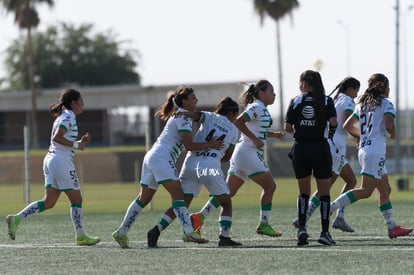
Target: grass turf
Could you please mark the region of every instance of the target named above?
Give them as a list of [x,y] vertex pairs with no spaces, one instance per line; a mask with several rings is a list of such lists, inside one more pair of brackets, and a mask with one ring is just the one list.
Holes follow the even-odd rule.
[[[216,274],[220,273],[237,274],[332,274],[366,274],[370,273],[385,274],[410,274],[414,267],[414,235],[391,240],[387,236],[386,228],[375,201],[375,195],[347,208],[346,215],[347,220],[357,232],[351,234],[332,229],[331,234],[338,244],[333,247],[324,247],[316,242],[320,232],[319,212],[308,222],[308,230],[311,236],[309,246],[301,248],[296,247],[296,230],[290,225],[296,214],[296,204],[297,186],[293,179],[277,179],[278,189],[274,198],[271,224],[284,234],[279,239],[256,235],[255,228],[259,219],[258,198],[261,190],[253,183],[246,183],[234,199],[234,207],[232,237],[243,244],[241,248],[225,249],[217,247],[219,210],[211,214],[207,219],[203,228],[203,236],[211,240],[208,244],[200,245],[182,242],[180,225],[175,221],[161,236],[159,241],[160,249],[146,249],[146,232],[157,222],[165,208],[171,203],[169,197],[161,187],[155,197],[152,211],[145,209],[140,215],[129,234],[132,249],[124,250],[120,249],[110,236],[120,223],[126,209],[139,190],[135,184],[110,184],[98,185],[84,184],[83,189],[86,230],[88,234],[102,237],[102,242],[93,247],[79,247],[75,245],[72,224],[69,217],[68,202],[64,195],[55,207],[22,223],[19,227],[16,240],[12,241],[7,238],[5,222],[0,237],[0,274],[67,274],[71,273],[92,274],[123,274],[130,273],[153,274]],[[391,196],[394,211],[397,222],[412,227],[414,223],[412,201],[413,191],[401,192],[394,191]],[[0,188],[0,213],[3,218],[10,213],[15,213],[24,206],[21,186],[2,186]],[[205,191],[190,207],[190,211],[196,211],[202,206],[207,198]],[[32,200],[41,198],[43,190],[42,184],[35,184],[32,188]],[[332,190],[332,197],[335,198],[341,186],[339,181]],[[391,183],[395,183],[395,178],[391,178]]]

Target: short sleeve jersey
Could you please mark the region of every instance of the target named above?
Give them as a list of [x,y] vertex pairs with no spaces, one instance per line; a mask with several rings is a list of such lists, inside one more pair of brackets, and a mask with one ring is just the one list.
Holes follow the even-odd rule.
[[287,112],[286,118],[286,122],[294,126],[295,130],[294,136],[295,140],[321,140],[327,138],[327,121],[332,117],[336,117],[336,112],[333,100],[329,97],[325,95],[326,118],[327,118],[323,125],[319,125],[317,119],[316,115],[316,111],[314,105],[313,93],[309,91],[308,93],[300,95],[292,99],[289,105]]
[[334,102],[337,114],[338,124],[333,140],[335,144],[336,145],[341,146],[345,146],[348,134],[344,129],[343,127],[344,117],[345,119],[345,114],[348,113],[352,114],[354,112],[355,108],[355,104],[352,98],[344,93],[340,93]]
[[56,154],[61,154],[71,156],[73,157],[75,153],[73,147],[63,145],[53,141],[53,137],[57,131],[61,128],[66,131],[63,137],[69,141],[74,142],[77,140],[78,134],[78,126],[76,121],[76,117],[72,110],[64,109],[60,115],[56,118],[53,124],[51,135],[49,150],[50,152],[54,152]]
[[359,149],[368,152],[373,153],[386,154],[386,130],[384,120],[384,115],[389,114],[395,117],[395,110],[392,102],[387,98],[382,98],[381,105],[373,108],[362,109],[360,104],[357,105],[353,114],[359,121],[361,134],[360,138]]
[[[184,116],[175,117],[171,116],[168,120],[162,132],[155,143],[153,148],[167,152],[175,162],[179,156],[184,148],[184,146],[180,137],[180,133],[187,132],[192,133],[192,120]],[[178,111],[186,111],[179,107]]]
[[[267,133],[272,124],[272,119],[270,114],[263,102],[259,100],[255,100],[255,102],[248,104],[246,108],[242,114],[247,118],[246,127],[259,139],[265,142],[267,138]],[[241,132],[240,142],[255,146],[252,140],[242,133]]]
[[199,143],[205,142],[211,140],[212,138],[222,140],[225,145],[219,150],[211,148],[205,150],[195,151],[191,151],[191,154],[208,159],[221,160],[225,153],[227,149],[231,146],[235,146],[238,136],[238,131],[236,127],[227,117],[211,112],[202,112],[202,116],[200,120],[201,125],[194,137],[194,142]]

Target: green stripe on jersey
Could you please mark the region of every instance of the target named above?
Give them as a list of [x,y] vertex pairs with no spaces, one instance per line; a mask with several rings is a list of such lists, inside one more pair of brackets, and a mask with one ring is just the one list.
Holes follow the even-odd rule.
[[251,121],[251,117],[246,113],[243,113],[243,116],[246,117],[247,121]]

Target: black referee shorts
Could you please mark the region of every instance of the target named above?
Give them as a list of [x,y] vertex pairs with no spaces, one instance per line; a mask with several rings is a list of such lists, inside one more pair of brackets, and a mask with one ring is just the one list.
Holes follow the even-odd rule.
[[302,178],[309,176],[313,174],[315,178],[320,179],[326,179],[332,177],[332,158],[329,145],[326,140],[319,140],[317,141],[295,141],[295,142],[292,148],[291,155],[293,168],[297,179]]

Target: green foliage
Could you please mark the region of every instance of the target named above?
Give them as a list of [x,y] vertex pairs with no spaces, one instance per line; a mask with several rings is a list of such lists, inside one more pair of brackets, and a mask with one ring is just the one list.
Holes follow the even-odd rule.
[[[76,27],[70,24],[61,23],[56,26],[49,26],[45,32],[40,32],[33,35],[33,53],[34,57],[36,86],[40,88],[53,88],[75,83],[82,86],[91,86],[125,84],[140,84],[140,76],[134,70],[137,65],[135,58],[140,57],[137,51],[123,48],[122,42],[117,41],[116,36],[112,32],[92,34],[93,28],[92,24],[86,24]],[[5,63],[8,74],[6,79],[9,80],[9,89],[14,90],[28,89],[29,85],[27,73],[27,54],[26,39],[21,38],[14,40],[7,50]]]
[[10,12],[14,13],[15,18],[15,22],[20,29],[25,29],[34,28],[38,26],[40,19],[38,13],[35,6],[39,3],[45,3],[51,7],[55,4],[53,0],[2,0],[2,4],[6,11],[6,12]]
[[294,9],[299,7],[299,2],[296,0],[276,0],[272,1],[268,0],[254,0],[254,5],[255,9],[259,16],[262,25],[266,14],[270,16],[273,20],[277,21],[281,19],[285,16],[288,15],[292,16],[292,12]]

